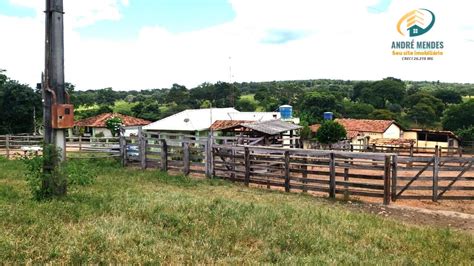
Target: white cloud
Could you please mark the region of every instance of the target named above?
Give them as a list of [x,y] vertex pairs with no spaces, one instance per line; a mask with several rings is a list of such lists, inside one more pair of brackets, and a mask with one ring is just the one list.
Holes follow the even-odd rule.
[[[173,82],[193,86],[203,82],[228,81],[231,55],[233,80],[249,81],[320,78],[359,79],[378,79],[389,76],[415,80],[432,80],[474,82],[469,66],[474,58],[473,42],[474,22],[469,13],[472,8],[471,2],[467,0],[449,2],[438,0],[414,0],[409,3],[394,0],[387,12],[379,14],[369,14],[366,7],[375,4],[376,0],[341,0],[327,1],[305,0],[230,0],[237,16],[232,22],[196,31],[176,34],[152,25],[142,29],[136,39],[123,41],[84,38],[74,29],[103,20],[117,20],[121,18],[120,9],[128,5],[128,0],[94,0],[94,8],[90,8],[89,1],[66,0],[66,71],[66,79],[84,89],[111,86],[118,89],[133,89],[169,87]],[[43,66],[42,44],[43,32],[42,17],[36,19],[24,19],[0,17],[0,32],[6,30],[11,43],[0,43],[0,68],[6,68],[11,76],[26,82],[36,83]],[[398,20],[408,9],[425,7],[434,11],[437,16],[436,26],[426,38],[443,40],[446,44],[446,56],[429,63],[407,63],[391,56],[390,44],[392,40],[400,39],[395,27]],[[16,3],[32,7],[42,1],[32,0],[10,0]],[[451,8],[454,2],[459,9]],[[15,25],[14,29],[4,25]]]

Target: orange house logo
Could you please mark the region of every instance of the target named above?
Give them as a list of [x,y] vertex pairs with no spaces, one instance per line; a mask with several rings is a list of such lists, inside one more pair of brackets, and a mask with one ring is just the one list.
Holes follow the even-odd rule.
[[420,36],[426,33],[431,30],[435,23],[436,18],[433,12],[427,9],[417,9],[409,12],[402,17],[399,21],[397,25],[397,30],[402,36],[406,36],[406,32],[408,32],[409,36],[412,37]]

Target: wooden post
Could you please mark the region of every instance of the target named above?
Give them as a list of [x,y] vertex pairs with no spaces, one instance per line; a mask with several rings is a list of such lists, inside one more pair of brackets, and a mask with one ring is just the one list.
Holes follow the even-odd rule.
[[6,155],[7,161],[10,157],[10,137],[11,136],[7,135],[5,137],[6,142],[5,147],[6,145]]
[[184,165],[183,170],[183,174],[187,176],[190,172],[190,155],[189,144],[188,142],[184,142],[182,143],[183,149],[183,161]]
[[303,181],[303,192],[307,193],[306,192],[308,191],[307,186],[308,182],[307,181],[308,171],[307,173],[308,169],[308,160],[306,157],[304,160],[305,165],[302,167],[303,171],[302,175]]
[[161,171],[166,172],[168,169],[168,160],[167,162],[168,154],[168,149],[167,144],[165,139],[161,139]]
[[143,134],[143,132],[141,128],[140,127],[138,132],[139,150],[139,156],[141,164],[141,168],[144,169],[148,168],[147,167],[146,156],[146,142],[147,142],[146,138]]
[[82,136],[79,136],[79,152],[83,151],[82,150]]
[[123,167],[126,166],[127,162],[125,161],[127,161],[126,140],[124,136],[122,135],[121,134],[119,138],[120,152],[122,165]]
[[[349,182],[349,169],[350,168],[346,167],[344,169],[344,180],[345,182]],[[344,195],[344,199],[347,200],[349,199],[349,188],[347,184],[344,184],[344,190],[345,188]],[[348,165],[350,161],[346,160],[344,161],[345,165]]]
[[208,137],[208,138],[205,145],[205,174],[207,178],[212,178],[212,173],[210,165],[211,165],[211,160],[212,152],[210,142],[210,137]]
[[438,184],[439,166],[439,151],[438,146],[435,146],[435,152],[433,166],[433,183],[432,200],[433,202],[437,202],[438,196]]
[[285,192],[290,192],[290,155],[288,150],[284,152],[285,162]]
[[390,199],[391,195],[390,191],[391,191],[390,181],[391,169],[391,159],[389,155],[386,155],[385,157],[384,170],[384,193],[383,204],[385,205],[389,205],[390,203]]
[[397,186],[398,166],[398,156],[396,155],[394,155],[392,159],[392,186],[391,195],[391,199],[394,203],[396,200],[397,190]]
[[336,174],[335,159],[335,155],[332,151],[330,154],[329,171],[330,171],[329,190],[329,197],[331,198],[335,198],[336,196]]
[[250,180],[250,152],[248,147],[245,147],[244,150],[244,157],[245,171],[244,184],[247,186],[249,186]]

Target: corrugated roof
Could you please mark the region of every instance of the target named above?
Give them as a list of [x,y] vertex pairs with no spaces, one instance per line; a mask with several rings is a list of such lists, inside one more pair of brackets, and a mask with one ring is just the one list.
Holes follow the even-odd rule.
[[280,119],[282,115],[278,112],[236,112],[234,113],[229,113],[230,119],[233,120],[238,120],[257,121],[265,121],[275,119]]
[[221,130],[227,129],[239,126],[242,124],[249,123],[253,121],[241,120],[217,120],[211,125],[211,129],[216,131]]
[[292,130],[300,129],[302,127],[297,125],[279,120],[271,120],[267,121],[257,122],[242,124],[242,126],[256,131],[271,135],[274,135],[286,132]]
[[82,127],[86,127],[105,128],[106,126],[106,121],[110,119],[110,118],[117,117],[121,119],[124,126],[142,126],[147,125],[151,123],[151,121],[146,120],[138,118],[117,113],[104,113],[96,116],[80,120],[75,122],[74,125],[77,126]]
[[144,130],[169,131],[192,131],[192,132],[205,130],[209,129],[212,124],[213,123],[218,120],[231,120],[229,113],[234,113],[239,112],[233,108],[214,108],[210,109],[208,108],[206,109],[188,109],[181,112],[165,118],[155,122],[143,127]]

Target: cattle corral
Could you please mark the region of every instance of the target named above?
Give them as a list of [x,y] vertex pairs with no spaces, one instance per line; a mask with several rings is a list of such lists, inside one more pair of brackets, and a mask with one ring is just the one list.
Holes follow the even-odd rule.
[[[164,171],[180,172],[186,175],[216,177],[259,187],[283,190],[289,192],[300,192],[323,196],[388,204],[392,202],[403,205],[463,212],[474,214],[474,208],[470,200],[474,200],[474,170],[472,166],[474,159],[470,156],[459,157],[455,156],[444,156],[440,153],[408,156],[402,154],[379,152],[352,152],[328,150],[310,150],[253,146],[247,145],[251,140],[242,141],[231,137],[217,137],[197,139],[193,136],[178,134],[171,136],[147,135],[141,132],[138,137],[103,138],[68,138],[66,147],[71,158],[92,157],[120,157],[124,166],[137,166],[143,168],[158,168]],[[25,136],[1,136],[0,141],[0,154],[12,157],[24,154],[27,146],[34,147],[41,145],[41,137]]]

